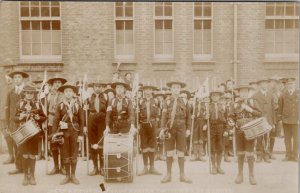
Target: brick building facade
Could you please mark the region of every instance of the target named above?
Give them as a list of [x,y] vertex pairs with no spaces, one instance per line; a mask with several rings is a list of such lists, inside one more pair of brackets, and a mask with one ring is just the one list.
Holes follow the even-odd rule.
[[158,85],[167,81],[173,76],[179,76],[187,82],[190,88],[195,88],[198,81],[203,81],[206,76],[217,77],[217,82],[221,82],[233,77],[238,83],[245,82],[274,74],[285,77],[290,76],[298,76],[298,36],[299,8],[298,3],[227,3],[223,2],[205,3],[182,2],[170,3],[160,3],[140,2],[128,3],[96,2],[85,2],[29,3],[11,2],[1,1],[0,6],[0,45],[1,87],[5,84],[3,75],[9,71],[19,69],[30,73],[34,79],[42,78],[45,68],[51,75],[62,73],[64,77],[72,79],[80,77],[85,71],[89,76],[89,80],[100,79],[111,81],[111,76],[118,66],[122,74],[126,72],[138,72],[143,81],[151,81]]

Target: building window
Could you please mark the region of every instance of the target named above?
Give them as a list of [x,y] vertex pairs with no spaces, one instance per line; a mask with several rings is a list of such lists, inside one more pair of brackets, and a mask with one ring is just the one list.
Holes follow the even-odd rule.
[[155,9],[154,13],[155,31],[154,35],[155,37],[155,46],[154,52],[155,58],[173,58],[173,3],[171,2],[155,2]]
[[206,2],[194,2],[194,49],[193,53],[194,59],[211,59],[212,57],[212,3]]
[[134,58],[134,22],[133,20],[134,16],[133,7],[133,3],[131,2],[116,2],[115,5],[115,57],[118,59],[130,59]]
[[298,28],[299,20],[299,7],[298,3],[294,2],[280,2],[278,3],[266,3],[265,31],[265,52],[266,56],[297,56],[299,51],[299,26]]
[[21,44],[20,48],[21,54],[21,58],[25,59],[32,58],[61,58],[61,27],[60,6],[60,2],[48,2],[44,1],[40,2],[36,1],[32,2],[28,2],[22,1],[20,4],[20,40]]

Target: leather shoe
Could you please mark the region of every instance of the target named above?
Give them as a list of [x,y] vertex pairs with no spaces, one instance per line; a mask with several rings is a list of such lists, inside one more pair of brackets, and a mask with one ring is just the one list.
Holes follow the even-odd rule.
[[214,167],[213,166],[211,174],[216,175],[217,173],[217,169]]
[[10,175],[18,174],[22,173],[22,171],[17,169],[9,172],[7,173]]
[[155,175],[160,175],[162,174],[158,171],[152,166],[150,166],[149,173]]
[[180,176],[180,182],[189,183],[189,184],[193,182],[189,179],[183,174],[181,175]]
[[66,184],[70,182],[70,178],[71,177],[67,176],[60,182],[60,185],[62,185]]
[[237,184],[241,184],[243,181],[243,174],[238,174],[237,178],[235,180],[236,185]]
[[144,168],[139,174],[138,172],[138,176],[142,176],[148,174],[149,172],[148,173],[148,169],[149,168],[145,167]]
[[71,182],[74,184],[79,185],[80,183],[78,179],[74,176],[71,176]]
[[161,181],[161,183],[166,183],[171,182],[171,174],[167,174]]
[[29,184],[34,185],[36,185],[36,181],[34,176],[32,175],[31,175],[29,180]]
[[254,177],[255,176],[249,176],[249,183],[252,185],[256,185],[256,181]]
[[3,164],[10,164],[14,163],[14,158],[13,157],[9,157],[8,159],[3,162]]
[[59,169],[55,167],[49,172],[48,171],[48,175],[54,175],[59,173]]
[[60,170],[60,172],[62,175],[66,175],[66,171],[65,168],[62,167]]
[[217,169],[217,173],[222,174],[226,173],[219,167]]
[[98,174],[98,169],[96,168],[94,168],[92,172],[89,173],[89,176],[94,176]]
[[29,176],[25,175],[22,183],[23,186],[27,186],[29,184],[28,177]]

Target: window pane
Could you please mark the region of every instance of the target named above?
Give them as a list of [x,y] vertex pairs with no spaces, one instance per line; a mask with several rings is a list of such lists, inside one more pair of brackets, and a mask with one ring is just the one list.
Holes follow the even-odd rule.
[[202,29],[202,20],[194,20],[194,29]]
[[167,42],[171,43],[169,42],[173,42],[172,34],[172,30],[164,30],[164,40],[165,44]]
[[298,16],[299,16],[299,3],[296,3],[295,11],[295,15]]
[[52,44],[52,55],[61,55],[61,45],[59,44]]
[[133,3],[131,2],[124,2],[125,4],[125,6],[130,7],[132,7]]
[[32,33],[32,42],[36,43],[40,43],[41,41],[41,31],[37,30],[33,30]]
[[286,3],[285,12],[286,12],[286,16],[294,16],[295,13],[293,12],[295,11],[294,7],[294,3]]
[[275,29],[283,29],[283,20],[275,20]]
[[204,16],[211,16],[211,7],[209,6],[205,6],[204,9]]
[[163,7],[161,6],[156,6],[155,9],[155,16],[163,16]]
[[39,6],[39,2],[37,1],[31,1],[31,6]]
[[162,43],[163,41],[163,30],[155,30],[155,42],[158,43]]
[[299,21],[300,20],[294,20],[295,24],[295,28],[298,29]]
[[197,16],[202,16],[202,9],[201,2],[199,6],[197,2],[197,5],[195,2],[194,9],[194,15]]
[[268,29],[274,29],[274,20],[266,20],[265,23],[265,28]]
[[128,30],[132,30],[133,28],[133,21],[125,21],[125,29]]
[[203,22],[203,29],[211,29],[211,21],[206,20],[204,21]]
[[133,44],[133,30],[126,30],[125,33],[125,44]]
[[55,43],[60,43],[61,41],[61,32],[58,30],[52,30],[52,42]]
[[52,7],[51,10],[51,16],[55,17],[59,17],[60,15],[60,11],[59,7]]
[[50,11],[49,7],[42,7],[41,10],[41,16],[44,17],[49,17],[50,15]]
[[290,29],[294,28],[294,20],[285,20],[285,29]]
[[116,30],[123,30],[124,28],[124,21],[116,21]]
[[164,20],[164,29],[172,29],[172,20]]
[[30,21],[21,21],[22,30],[30,30]]
[[163,43],[156,43],[155,46],[155,54],[163,54]]
[[45,43],[51,43],[51,31],[42,31],[42,42]]
[[163,29],[163,20],[156,20],[155,23],[155,29]]
[[116,7],[116,17],[123,17],[123,7]]
[[165,6],[164,9],[164,16],[172,16],[172,6]]
[[123,2],[116,2],[116,6],[121,7],[123,6]]
[[22,54],[25,55],[31,55],[31,44],[29,43],[23,43],[22,46]]
[[42,29],[45,30],[50,30],[50,21],[42,21]]
[[59,2],[52,1],[51,4],[53,6],[59,6]]
[[164,46],[164,53],[162,54],[166,54],[171,55],[172,53],[172,43],[165,43]]
[[34,17],[38,17],[39,15],[39,7],[31,7],[31,16]]
[[47,1],[41,1],[41,6],[45,6],[48,7],[49,6],[49,2]]
[[40,21],[32,21],[31,25],[32,23],[32,30],[40,30]]
[[269,3],[267,3],[266,8],[266,15],[269,16],[274,16],[275,14],[275,6],[273,5],[269,5]]
[[276,3],[276,16],[283,16],[284,14],[284,3]]
[[123,46],[124,40],[124,32],[122,30],[118,31],[120,30],[116,31],[116,43],[118,44],[122,44]]
[[60,30],[61,29],[60,22],[61,21],[52,21],[52,30]]
[[128,17],[132,17],[133,15],[133,11],[132,7],[125,7],[125,16]]
[[30,34],[30,30],[22,30],[22,42],[25,43],[27,42],[28,43],[32,42],[31,41]]
[[29,7],[21,7],[21,16],[24,17],[28,17],[29,15]]
[[33,43],[32,46],[32,55],[40,55],[41,53],[41,44],[39,43]]
[[42,44],[42,55],[51,55],[52,54],[51,47],[51,43],[46,43],[48,44]]

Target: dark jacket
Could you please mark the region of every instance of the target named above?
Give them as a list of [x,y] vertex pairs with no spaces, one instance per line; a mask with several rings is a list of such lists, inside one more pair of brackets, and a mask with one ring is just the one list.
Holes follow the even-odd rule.
[[278,118],[280,121],[281,119],[283,123],[288,124],[297,124],[299,123],[298,116],[298,103],[299,91],[297,90],[295,90],[291,96],[288,91],[289,90],[284,90],[279,100],[278,114]]

